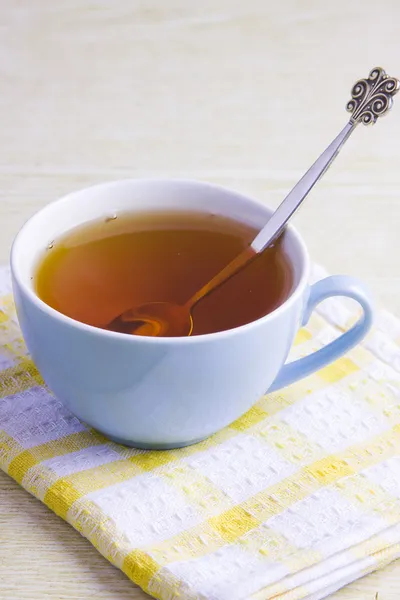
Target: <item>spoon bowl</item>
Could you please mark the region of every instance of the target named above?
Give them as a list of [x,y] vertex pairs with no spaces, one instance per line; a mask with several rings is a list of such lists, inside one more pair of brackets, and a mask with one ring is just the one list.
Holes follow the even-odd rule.
[[186,306],[168,302],[151,302],[126,311],[121,314],[109,325],[109,329],[137,335],[159,337],[179,337],[191,335],[193,327],[193,320],[190,312]]

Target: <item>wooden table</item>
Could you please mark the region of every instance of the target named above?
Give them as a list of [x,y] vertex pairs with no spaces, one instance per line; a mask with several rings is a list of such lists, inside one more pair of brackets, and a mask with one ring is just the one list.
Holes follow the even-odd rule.
[[[151,175],[199,178],[231,186],[275,206],[347,120],[344,108],[352,83],[379,63],[392,74],[400,74],[398,32],[400,9],[399,0],[338,0],[329,3],[318,0],[203,0],[199,2],[184,0],[0,0],[0,261],[6,261],[13,236],[28,217],[47,202],[71,190],[104,180]],[[400,207],[400,105],[371,131],[360,127],[296,220],[314,259],[332,271],[356,274],[369,283],[382,303],[400,315],[399,241]],[[0,478],[0,598],[4,600],[83,599],[132,600],[146,597],[72,529],[1,473]],[[398,600],[400,593],[400,564],[394,564],[332,596],[338,600],[374,600],[377,591],[381,600]]]

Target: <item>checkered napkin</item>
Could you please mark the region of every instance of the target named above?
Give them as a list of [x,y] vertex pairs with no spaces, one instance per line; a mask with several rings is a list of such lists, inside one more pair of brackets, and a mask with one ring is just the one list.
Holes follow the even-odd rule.
[[[162,600],[320,599],[357,578],[376,569],[400,556],[400,321],[387,313],[378,314],[375,327],[363,345],[314,375],[290,387],[264,397],[246,414],[213,437],[192,447],[164,452],[129,449],[111,442],[75,418],[48,390],[27,354],[15,316],[8,270],[0,270],[0,467],[24,487],[85,536],[108,559],[148,593]],[[334,298],[325,302],[297,336],[291,357],[304,356],[330,341],[355,320],[354,307]],[[316,268],[313,278],[317,279],[324,274]]]

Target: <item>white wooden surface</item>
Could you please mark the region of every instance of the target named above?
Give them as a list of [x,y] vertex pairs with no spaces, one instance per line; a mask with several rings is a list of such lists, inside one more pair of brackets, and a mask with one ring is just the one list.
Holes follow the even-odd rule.
[[[377,64],[400,76],[399,8],[399,0],[279,0],[44,0],[0,0],[0,261],[6,261],[13,236],[28,217],[46,203],[64,193],[103,180],[150,175],[194,177],[228,185],[275,205],[347,120],[344,107],[351,84]],[[384,305],[400,314],[399,241],[400,213],[400,97],[392,115],[370,130],[360,127],[296,220],[314,258],[334,272],[349,272],[366,280]],[[0,599],[5,600],[82,600],[88,598],[122,600],[145,598],[122,574],[112,567],[82,538],[2,473],[0,477]],[[335,600],[374,600],[377,591],[381,600],[397,600],[400,596],[400,565],[395,564],[335,594]]]

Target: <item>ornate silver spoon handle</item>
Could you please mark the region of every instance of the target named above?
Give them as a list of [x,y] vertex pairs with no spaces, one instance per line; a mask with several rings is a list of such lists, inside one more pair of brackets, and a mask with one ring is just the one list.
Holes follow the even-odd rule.
[[357,81],[351,91],[351,100],[347,103],[346,108],[352,115],[349,122],[299,181],[278,207],[267,224],[256,237],[251,244],[252,249],[258,253],[268,246],[281,232],[289,219],[299,207],[314,185],[323,175],[336,157],[345,142],[360,122],[366,125],[374,124],[379,117],[384,115],[392,108],[393,97],[399,90],[400,84],[396,78],[388,76],[382,68],[376,67],[370,73],[368,78]]

